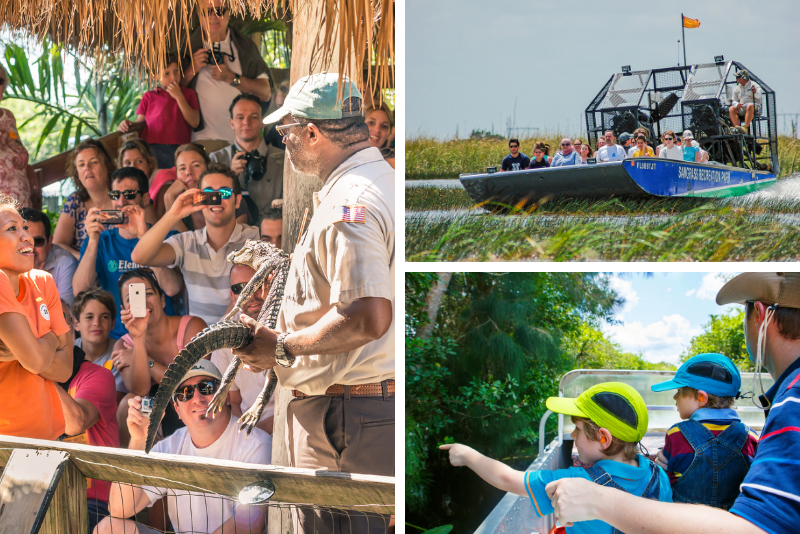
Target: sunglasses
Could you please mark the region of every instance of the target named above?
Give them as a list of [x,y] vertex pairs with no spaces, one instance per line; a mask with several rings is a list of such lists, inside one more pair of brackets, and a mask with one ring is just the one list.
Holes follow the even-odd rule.
[[279,135],[280,135],[284,136],[288,134],[288,130],[293,127],[298,126],[303,126],[303,123],[292,123],[290,124],[278,125],[277,124],[275,128]]
[[230,288],[233,294],[238,295],[243,291],[244,287],[246,287],[247,283],[248,282],[242,282],[240,283],[234,284],[230,286]]
[[518,145],[510,145],[509,148],[518,148]]
[[218,17],[222,17],[227,13],[228,9],[227,7],[221,6],[217,6],[219,7],[214,7],[206,8],[206,12],[207,16],[212,16],[210,15],[214,14]]
[[666,141],[675,139],[672,137],[664,137],[665,142]]
[[205,192],[210,192],[208,193],[219,192],[222,199],[228,199],[232,197],[233,193],[233,189],[229,187],[223,187],[217,190],[209,187],[202,190]]
[[174,395],[175,399],[180,402],[187,402],[193,398],[196,389],[201,395],[208,396],[215,394],[219,388],[220,384],[220,381],[215,379],[209,379],[207,380],[201,381],[194,385],[186,385],[178,389]]
[[140,190],[126,190],[124,191],[112,190],[108,192],[109,198],[115,201],[119,199],[121,194],[126,200],[134,200],[138,195],[144,192]]
[[38,236],[33,238],[34,244],[34,246],[39,248],[44,246],[46,244],[46,240],[44,237]]
[[561,146],[571,146],[571,143],[562,143]]

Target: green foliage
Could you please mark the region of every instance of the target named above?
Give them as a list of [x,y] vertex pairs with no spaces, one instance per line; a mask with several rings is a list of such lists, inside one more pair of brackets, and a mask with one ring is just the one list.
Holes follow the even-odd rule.
[[[13,43],[6,43],[3,55],[4,66],[9,74],[9,86],[6,91],[6,98],[33,104],[33,114],[25,117],[18,117],[18,128],[22,134],[27,132],[29,125],[36,135],[35,147],[28,146],[34,161],[39,159],[41,149],[50,138],[56,140],[55,146],[51,146],[55,153],[66,151],[85,135],[100,136],[107,134],[110,127],[114,127],[125,118],[132,117],[146,86],[122,71],[120,58],[109,61],[102,70],[82,63],[81,59],[45,39],[39,57],[35,59],[30,58],[26,49]],[[65,74],[64,57],[72,57],[74,64],[74,75],[68,79]],[[35,78],[31,66],[37,67]]]
[[623,352],[618,344],[609,340],[603,332],[595,326],[590,324],[582,324],[576,334],[564,341],[564,350],[575,362],[576,368],[599,369],[661,370],[676,370],[675,366],[665,362],[653,363],[646,360],[641,355]]
[[[436,447],[442,443],[463,442],[494,458],[516,457],[529,462],[538,436],[538,423],[545,410],[544,401],[549,396],[556,395],[558,379],[575,363],[561,345],[580,334],[584,324],[596,325],[611,318],[613,310],[621,302],[609,285],[607,277],[593,273],[453,273],[442,301],[431,339],[418,339],[415,334],[427,321],[425,310],[426,297],[438,279],[436,273],[408,273],[405,280],[406,322],[405,357],[406,373],[406,499],[409,513],[433,524],[446,522],[436,519],[440,511],[428,495],[442,495],[442,500],[451,500],[454,490],[448,486],[457,474]],[[556,421],[553,417],[547,431],[554,434]]]
[[753,372],[755,367],[748,354],[745,343],[743,326],[744,314],[744,308],[731,309],[725,314],[711,315],[709,322],[703,325],[704,332],[692,338],[690,346],[680,357],[683,362],[698,354],[705,353],[720,353],[731,359],[742,372]]

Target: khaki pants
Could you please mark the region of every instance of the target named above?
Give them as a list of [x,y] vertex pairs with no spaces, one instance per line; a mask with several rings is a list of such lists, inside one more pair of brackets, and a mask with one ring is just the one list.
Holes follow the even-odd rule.
[[[395,476],[394,456],[395,406],[394,397],[351,397],[347,402],[342,398],[318,396],[302,399],[294,399],[288,404],[287,419],[288,428],[287,435],[290,466],[315,469],[324,468],[333,471],[390,476]],[[298,510],[294,515],[295,534],[381,534],[387,531],[389,516],[342,510]]]

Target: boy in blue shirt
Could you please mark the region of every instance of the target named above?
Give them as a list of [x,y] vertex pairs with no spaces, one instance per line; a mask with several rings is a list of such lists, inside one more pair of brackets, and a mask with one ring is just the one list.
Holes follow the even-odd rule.
[[[647,432],[648,418],[646,406],[640,394],[628,384],[608,382],[593,386],[576,398],[550,397],[545,404],[553,412],[571,415],[576,427],[572,434],[581,462],[594,465],[588,468],[574,467],[552,471],[546,470],[522,472],[487,457],[464,445],[458,444],[441,445],[440,449],[449,451],[450,461],[455,466],[467,466],[489,483],[503,490],[530,498],[536,515],[543,516],[554,512],[544,488],[549,482],[563,478],[584,478],[604,486],[614,487],[638,496],[668,502],[672,502],[672,492],[665,471],[637,452],[637,444]],[[603,521],[580,522],[566,528],[568,533],[612,533],[614,529]]]
[[656,463],[667,471],[672,485],[674,501],[701,504],[728,510],[739,495],[739,487],[748,472],[758,445],[758,437],[740,419],[733,406],[741,385],[740,373],[731,360],[722,354],[706,353],[691,358],[680,367],[672,380],[653,385],[651,389],[656,392],[678,389],[674,397],[680,416],[684,421],[671,427],[667,433],[663,450],[659,451]]

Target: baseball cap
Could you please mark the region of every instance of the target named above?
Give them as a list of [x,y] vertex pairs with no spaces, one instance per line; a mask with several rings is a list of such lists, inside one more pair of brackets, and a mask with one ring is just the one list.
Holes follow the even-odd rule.
[[613,436],[627,442],[639,442],[647,431],[648,421],[648,415],[645,403],[641,395],[630,385],[618,382],[605,382],[591,387],[576,398],[554,397],[547,398],[546,407],[556,413],[588,418],[600,427],[608,429]]
[[324,120],[337,119],[363,115],[362,110],[354,111],[342,111],[343,100],[352,97],[361,98],[361,94],[355,84],[345,75],[342,80],[343,88],[340,100],[338,92],[339,86],[339,74],[323,72],[303,77],[291,87],[285,99],[283,106],[263,119],[263,124],[269,124],[276,123],[289,114],[299,117]]
[[777,304],[783,307],[794,308],[800,308],[800,273],[794,272],[751,272],[738,275],[726,283],[719,291],[716,298],[717,304],[721,305],[733,303],[741,304],[758,301],[770,304]]
[[682,136],[683,138],[694,139],[692,132],[692,131],[687,129],[687,130],[684,131]]
[[735,74],[736,79],[741,78],[747,80],[749,80],[749,72],[745,69],[740,69],[742,70],[738,70]]
[[736,396],[741,386],[741,377],[739,371],[730,359],[721,354],[715,353],[703,353],[695,356],[683,363],[671,380],[652,385],[651,389],[656,392],[660,392],[687,386],[715,395],[726,397]]
[[623,143],[633,138],[632,134],[625,132],[620,135],[619,140]]
[[184,376],[180,382],[181,384],[190,379],[197,376],[206,376],[222,380],[222,375],[218,368],[209,360],[205,359],[201,359],[191,367],[191,368]]

